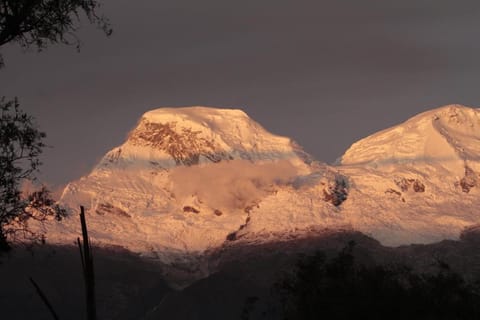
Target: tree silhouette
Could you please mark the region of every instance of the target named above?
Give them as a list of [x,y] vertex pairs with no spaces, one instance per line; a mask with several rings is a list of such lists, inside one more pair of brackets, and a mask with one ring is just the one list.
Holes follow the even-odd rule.
[[27,229],[27,223],[28,219],[44,220],[49,216],[54,216],[59,220],[66,211],[57,206],[51,198],[48,190],[43,188],[27,196],[22,195],[21,184],[24,180],[34,180],[40,164],[39,157],[45,145],[43,141],[45,134],[37,129],[32,117],[20,110],[17,100],[6,101],[3,97],[0,101],[0,252],[9,249],[8,238],[14,236],[20,231],[33,237],[37,236]]
[[[81,15],[84,14],[90,23],[95,24],[108,36],[112,33],[108,19],[97,12],[100,5],[99,1],[93,0],[0,0],[0,46],[10,43],[18,43],[25,48],[33,46],[40,50],[51,44],[60,43],[70,45],[75,45],[78,49],[81,43],[75,34],[78,28]],[[3,64],[3,60],[0,54],[0,68]]]
[[[20,110],[17,98],[8,101],[3,96],[0,101],[0,252],[10,249],[8,241],[20,231],[32,239],[36,239],[40,236],[28,229],[28,219],[44,220],[49,216],[53,216],[59,220],[66,212],[52,201],[49,191],[45,187],[27,196],[23,196],[20,190],[21,183],[25,180],[34,180],[40,164],[39,156],[45,146],[44,142],[45,134],[37,129],[32,117]],[[107,18],[97,13],[101,2],[94,0],[0,0],[0,47],[9,43],[17,43],[25,48],[34,47],[41,50],[50,44],[59,43],[69,45],[74,45],[79,48],[80,42],[75,33],[79,27],[81,15],[85,15],[89,22],[96,25],[108,36],[112,32]],[[4,66],[2,57],[0,53],[0,68]]]
[[426,274],[416,273],[404,265],[394,265],[386,266],[378,265],[366,266],[356,263],[352,251],[354,246],[349,246],[332,259],[327,259],[325,254],[320,252],[315,255],[301,259],[298,263],[295,273],[282,279],[275,287],[279,293],[285,319],[439,319],[478,319],[480,315],[480,297],[478,293],[478,287],[466,282],[460,276],[441,263],[437,273]]

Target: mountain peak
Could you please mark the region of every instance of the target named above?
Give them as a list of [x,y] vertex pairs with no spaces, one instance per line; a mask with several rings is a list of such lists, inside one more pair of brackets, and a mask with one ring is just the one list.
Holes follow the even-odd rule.
[[466,106],[458,104],[450,104],[452,105],[447,105],[420,113],[406,121],[405,123],[411,123],[425,121],[437,120],[441,120],[447,123],[456,124],[474,125],[480,117],[480,109]]
[[222,119],[235,119],[238,121],[249,119],[248,115],[243,111],[239,109],[218,108],[202,106],[191,106],[187,107],[178,107],[174,108],[170,107],[159,108],[145,112],[142,117],[152,122],[162,123],[174,121],[184,121],[207,124],[216,122]]
[[170,108],[161,108],[144,113],[137,125],[130,133],[126,142],[120,147],[109,152],[102,162],[101,166],[107,166],[114,161],[124,159],[128,161],[141,159],[153,162],[160,163],[163,168],[167,168],[178,165],[192,165],[238,159],[252,161],[274,161],[282,159],[288,159],[295,162],[309,162],[311,157],[289,138],[271,134],[241,110],[235,109],[220,109],[208,107],[194,106],[196,107]]
[[480,153],[480,110],[460,105],[448,105],[421,113],[400,124],[379,132],[360,140],[352,145],[341,158],[341,165],[351,165],[368,164],[387,169],[392,165],[396,165],[400,163],[411,163],[417,165],[436,163],[451,171],[461,173],[464,169],[464,161],[476,159]]

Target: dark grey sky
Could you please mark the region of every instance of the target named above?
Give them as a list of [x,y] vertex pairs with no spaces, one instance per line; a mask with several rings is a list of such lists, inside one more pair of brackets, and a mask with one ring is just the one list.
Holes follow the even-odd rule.
[[79,54],[72,47],[54,46],[39,54],[32,52],[23,53],[17,46],[2,47],[7,67],[0,71],[1,94],[9,97],[18,96],[24,109],[36,117],[40,126],[48,135],[48,144],[54,146],[44,152],[43,178],[53,184],[63,184],[88,172],[106,151],[121,143],[144,111],[163,106],[203,105],[241,108],[270,131],[293,138],[318,159],[331,163],[353,142],[374,132],[402,121],[419,112],[454,102],[478,107],[480,96],[480,1],[422,0],[387,1],[383,0],[318,0],[314,1],[248,0],[237,1],[219,0],[105,0],[103,10],[110,18],[114,28],[114,35],[108,39],[86,24],[79,34],[84,46]]

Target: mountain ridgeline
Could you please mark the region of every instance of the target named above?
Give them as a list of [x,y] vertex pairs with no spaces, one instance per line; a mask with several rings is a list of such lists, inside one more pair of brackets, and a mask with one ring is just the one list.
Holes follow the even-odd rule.
[[480,314],[478,292],[480,227],[478,209],[480,202],[480,109],[451,105],[429,111],[354,143],[333,166],[318,162],[291,139],[271,134],[240,110],[199,107],[155,109],[144,114],[123,144],[109,151],[88,175],[67,185],[59,202],[68,209],[68,216],[61,221],[29,222],[33,231],[44,234],[45,246],[14,250],[13,255],[0,261],[2,314],[13,319],[48,318],[45,308],[31,290],[29,283],[17,280],[29,274],[37,279],[62,318],[82,319],[81,265],[78,260],[78,248],[71,245],[81,232],[77,214],[81,204],[86,208],[89,234],[94,247],[98,313],[102,319],[316,319],[320,316],[335,319],[475,319]]
[[81,204],[86,207],[92,241],[98,245],[115,245],[157,260],[167,265],[182,265],[199,278],[211,272],[211,267],[204,264],[204,256],[210,252],[234,245],[275,242],[312,237],[330,230],[348,230],[361,232],[391,246],[419,243],[431,243],[445,239],[457,239],[463,230],[476,227],[478,222],[480,155],[480,110],[457,105],[449,105],[420,114],[403,123],[365,138],[353,144],[335,165],[328,165],[315,160],[291,139],[271,134],[240,110],[193,107],[155,109],[144,114],[123,144],[108,152],[88,175],[67,185],[59,202],[70,210],[70,217],[61,222],[49,222],[46,226],[46,242],[55,244],[70,243],[79,233],[76,212]]

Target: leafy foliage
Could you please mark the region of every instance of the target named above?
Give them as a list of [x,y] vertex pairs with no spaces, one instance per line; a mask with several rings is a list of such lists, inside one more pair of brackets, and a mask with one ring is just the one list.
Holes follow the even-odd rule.
[[[39,157],[45,146],[43,142],[45,134],[37,129],[33,122],[33,118],[21,111],[17,99],[7,102],[3,96],[0,101],[0,252],[9,249],[8,240],[20,231],[33,240],[40,236],[35,234],[28,228],[27,222],[31,219],[43,221],[51,216],[60,219],[65,215],[65,210],[56,205],[52,199],[48,190],[44,188],[26,197],[22,196],[20,189],[21,182],[25,180],[35,180],[35,175],[40,164]],[[112,32],[108,19],[97,13],[100,5],[98,0],[0,0],[0,46],[10,43],[18,43],[25,48],[34,47],[41,50],[48,45],[57,43],[80,46],[80,42],[75,33],[79,27],[82,14],[86,16],[89,22],[98,26],[108,37]],[[0,53],[0,69],[3,65],[3,60]]]
[[27,234],[34,239],[37,235],[28,230],[27,223],[30,218],[42,221],[52,216],[58,219],[65,215],[65,210],[56,205],[52,199],[48,190],[44,187],[26,197],[21,194],[21,183],[26,180],[35,180],[35,174],[38,170],[40,163],[39,157],[45,145],[43,141],[45,134],[37,129],[31,117],[19,109],[18,100],[6,101],[4,97],[0,101],[0,229],[0,251],[8,249],[7,239],[14,236],[20,231]]
[[352,253],[353,245],[346,247],[335,259],[327,260],[326,255],[320,252],[313,256],[302,259],[298,264],[296,272],[292,275],[283,279],[276,285],[282,299],[283,311],[285,319],[477,319],[480,315],[480,298],[477,287],[464,281],[462,277],[452,271],[444,264],[439,264],[440,271],[434,274],[417,274],[405,265],[381,266],[377,265],[368,267],[356,263]]
[[[84,14],[90,23],[95,24],[109,36],[112,32],[109,22],[107,18],[97,13],[100,6],[99,2],[95,0],[0,0],[0,46],[12,42],[16,42],[25,48],[33,46],[40,50],[44,48],[49,44],[62,43],[62,44],[75,45],[79,48],[80,42],[74,32],[78,29],[81,15]],[[0,55],[0,67],[2,62]]]

